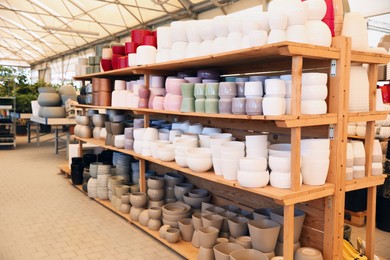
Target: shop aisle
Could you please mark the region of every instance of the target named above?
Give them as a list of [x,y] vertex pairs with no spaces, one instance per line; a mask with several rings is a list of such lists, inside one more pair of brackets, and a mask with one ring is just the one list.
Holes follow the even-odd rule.
[[133,259],[182,259],[179,255],[102,206],[93,201],[70,185],[63,175],[59,175],[57,165],[67,163],[64,151],[57,155],[54,152],[54,146],[52,142],[44,143],[38,148],[35,143],[27,144],[27,138],[18,137],[16,150],[0,148],[0,260],[39,259]]

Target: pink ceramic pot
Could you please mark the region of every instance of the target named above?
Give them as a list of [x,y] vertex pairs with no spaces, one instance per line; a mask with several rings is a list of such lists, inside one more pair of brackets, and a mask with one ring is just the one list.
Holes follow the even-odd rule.
[[182,96],[181,95],[169,94],[169,93],[165,96],[164,101],[164,110],[176,111],[180,111],[181,106]]
[[181,95],[181,88],[180,84],[182,83],[186,83],[187,82],[185,79],[170,77],[169,76],[166,80],[165,86],[167,93],[173,94],[176,95]]

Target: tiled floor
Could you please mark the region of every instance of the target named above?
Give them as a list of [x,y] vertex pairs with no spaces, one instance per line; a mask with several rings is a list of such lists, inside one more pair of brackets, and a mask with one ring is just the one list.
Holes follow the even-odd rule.
[[[375,251],[377,256],[382,260],[390,260],[390,233],[377,229],[376,228],[375,237],[376,242],[375,245]],[[358,237],[363,238],[361,239],[365,240],[366,234],[366,229],[363,227],[359,228],[359,227],[352,226],[351,241],[355,247],[356,248],[357,248],[357,244],[356,242]]]
[[34,144],[27,144],[24,138],[18,138],[16,150],[0,149],[0,260],[39,259],[163,259],[169,260],[182,259],[179,255],[102,206],[96,203],[70,185],[62,175],[57,175],[58,171],[57,165],[66,163],[64,151],[57,155],[54,152],[53,142],[42,143],[40,149]]
[[[28,144],[25,137],[17,138],[17,150],[0,149],[0,260],[39,259],[160,259],[183,259],[174,252],[102,206],[94,202],[67,183],[63,176],[57,175],[58,171],[57,165],[67,163],[64,152],[55,155],[53,142],[41,143],[41,147],[37,148],[35,143]],[[390,259],[390,233],[376,230],[376,254],[383,259]],[[356,237],[365,237],[365,228],[352,227],[351,241],[356,245]]]

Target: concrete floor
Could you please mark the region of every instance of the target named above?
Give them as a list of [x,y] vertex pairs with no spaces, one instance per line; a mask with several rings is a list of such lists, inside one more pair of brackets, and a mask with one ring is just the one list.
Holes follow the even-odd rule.
[[156,240],[97,203],[93,201],[69,184],[63,175],[58,175],[58,165],[67,163],[65,152],[61,151],[58,155],[55,154],[53,141],[44,143],[38,148],[35,143],[28,144],[25,137],[18,137],[16,150],[0,148],[0,256],[0,260],[39,259],[155,259],[173,260],[182,258],[174,252]]
[[[27,138],[18,136],[16,149],[0,148],[0,182],[2,186],[0,190],[0,260],[39,259],[164,259],[168,260],[182,259],[180,256],[142,231],[131,225],[111,211],[96,203],[70,185],[63,175],[59,175],[57,165],[67,164],[65,151],[55,154],[53,141],[43,142],[38,149],[35,143],[27,143]],[[376,254],[382,259],[390,259],[390,233],[376,230]],[[352,227],[352,233],[351,240],[356,247],[356,237],[365,238],[365,228]],[[42,137],[43,141],[49,137]]]

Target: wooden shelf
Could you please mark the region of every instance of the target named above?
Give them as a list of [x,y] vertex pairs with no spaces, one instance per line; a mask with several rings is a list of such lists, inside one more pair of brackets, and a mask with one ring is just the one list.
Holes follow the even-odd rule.
[[362,189],[366,188],[371,187],[377,186],[383,184],[386,177],[385,173],[381,175],[365,177],[360,179],[354,179],[350,181],[346,181],[346,184],[345,191],[350,191]]
[[[169,243],[166,239],[162,239],[159,235],[159,231],[150,230],[146,227],[142,226],[139,222],[132,221],[129,214],[124,214],[114,208],[109,200],[102,200],[98,198],[91,198],[108,209],[120,216],[126,220],[130,223],[136,226],[156,239],[165,245],[173,250],[187,259],[197,259],[199,249],[194,247],[191,243],[181,240],[176,243]],[[82,185],[72,185],[76,188],[82,192],[87,195],[82,189]],[[61,167],[63,166],[58,166]]]
[[273,199],[278,203],[284,205],[292,205],[297,203],[325,197],[334,194],[334,185],[329,183],[321,186],[316,186],[302,185],[299,191],[292,191],[289,189],[281,189],[273,187],[269,185],[263,188],[246,188],[239,185],[237,181],[232,181],[226,180],[221,176],[216,175],[211,171],[203,173],[197,173],[188,168],[181,167],[174,162],[165,162],[155,158],[140,155],[131,150],[120,149],[112,146],[108,146],[104,144],[104,141],[98,139],[88,138],[90,139],[75,137],[77,139],[83,142],[94,144],[107,149],[131,155],[137,158],[151,162],[176,170],[186,174],[194,176],[213,182],[225,185]]
[[87,105],[75,104],[74,106],[78,108],[95,109],[104,109],[125,110],[130,111],[136,115],[150,115],[157,114],[168,115],[187,116],[205,118],[225,119],[242,120],[275,121],[277,126],[286,128],[299,127],[313,126],[334,124],[337,123],[337,114],[331,113],[320,115],[301,115],[297,116],[293,115],[269,116],[260,115],[256,116],[243,115],[225,114],[209,114],[205,113],[185,112],[158,110],[137,108],[119,107],[99,106]]
[[388,54],[379,53],[371,52],[367,52],[352,50],[351,53],[351,62],[369,63],[374,64],[387,64],[390,60],[390,55]]
[[126,68],[104,72],[84,75],[74,77],[75,80],[89,80],[95,77],[114,77],[147,74],[163,74],[180,70],[193,70],[201,68],[213,68],[217,67],[222,72],[229,72],[233,66],[237,70],[241,64],[245,64],[245,71],[249,72],[248,69],[255,71],[263,61],[270,63],[274,61],[279,62],[282,60],[291,60],[291,56],[302,56],[311,59],[324,59],[328,60],[340,58],[340,52],[337,48],[290,42],[285,42],[270,44],[223,53],[172,61],[140,66]]
[[370,121],[385,120],[387,116],[389,113],[389,111],[372,111],[370,112],[355,112],[349,113],[348,118],[349,116],[348,121],[349,123],[358,122]]

